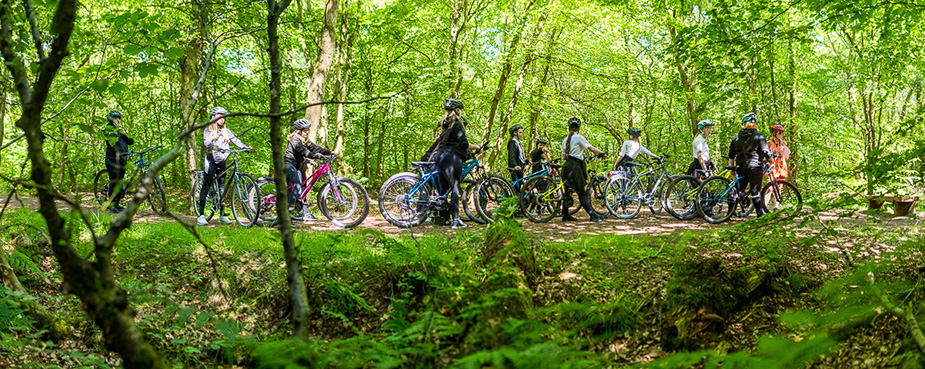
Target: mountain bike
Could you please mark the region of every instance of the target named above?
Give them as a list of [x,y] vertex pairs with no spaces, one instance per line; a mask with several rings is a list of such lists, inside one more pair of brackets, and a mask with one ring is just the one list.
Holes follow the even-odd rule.
[[[694,175],[684,175],[673,178],[665,193],[664,204],[666,212],[679,220],[689,220],[699,215],[702,216],[695,203],[697,194],[703,180],[707,179],[714,174],[714,170],[706,169],[696,169]],[[718,174],[718,176],[727,177],[729,172],[728,170],[724,170]]]
[[761,195],[764,200],[763,204],[767,212],[786,210],[792,210],[798,213],[802,208],[802,198],[800,193],[794,184],[784,179],[778,178],[770,179],[770,175],[771,171],[777,164],[772,164],[766,168],[765,176],[771,180],[761,188]]
[[[719,176],[713,176],[705,180],[698,191],[696,204],[704,219],[713,224],[724,222],[733,216],[744,218],[754,209],[754,204],[746,193],[740,189],[740,183],[745,177],[736,174],[732,180]],[[773,179],[761,189],[760,195],[771,198],[778,203],[779,209],[792,209],[799,211],[802,205],[802,199],[800,193],[792,183],[782,179]],[[765,165],[763,172],[766,177],[770,171],[770,165]],[[726,169],[734,172],[739,167],[735,166],[727,166]],[[768,211],[766,203],[763,210]]]
[[642,173],[633,175],[631,171],[614,171],[625,173],[621,175],[617,174],[612,175],[604,190],[607,208],[613,214],[622,219],[631,219],[639,213],[644,203],[655,215],[661,211],[663,204],[663,194],[672,177],[665,168],[665,162],[671,156],[664,154],[656,160],[657,166],[652,169],[653,163],[625,162],[630,169],[645,166],[651,167]]
[[401,172],[392,176],[384,182],[379,191],[379,208],[382,215],[388,222],[398,227],[407,228],[417,226],[426,220],[435,211],[441,211],[448,210],[448,204],[447,197],[452,189],[448,189],[443,195],[436,192],[437,178],[440,174],[440,170],[434,167],[435,162],[423,161],[410,163],[416,172]]
[[460,200],[465,217],[460,213],[460,217],[463,221],[467,221],[471,220],[479,224],[486,224],[488,221],[479,214],[477,204],[479,200],[475,196],[475,189],[477,184],[488,177],[475,154],[471,151],[469,155],[471,159],[464,163],[462,170],[462,176],[463,180],[462,187],[462,197]]
[[518,197],[519,206],[523,210],[526,217],[533,222],[540,223],[545,223],[561,213],[561,205],[565,198],[565,189],[564,184],[557,173],[552,172],[552,169],[561,169],[562,165],[555,164],[558,159],[552,163],[548,163],[544,165],[544,169],[537,174],[539,175],[532,176],[521,185],[521,193]]
[[[216,211],[223,211],[225,202],[228,196],[229,191],[233,189],[231,196],[231,209],[236,222],[241,226],[247,228],[251,227],[257,222],[258,214],[258,205],[261,201],[259,192],[251,191],[257,187],[257,183],[251,175],[238,170],[237,155],[243,152],[251,153],[249,149],[220,151],[230,153],[230,163],[223,172],[215,174],[215,179],[207,194],[203,209],[199,209],[197,205],[205,175],[204,171],[196,171],[194,182],[191,193],[191,200],[194,205],[194,209],[197,216],[205,216],[207,220],[211,220]],[[224,175],[227,179],[227,183],[222,183],[218,179]]]
[[[300,213],[303,209],[303,204],[309,206],[311,200],[309,194],[315,184],[323,179],[324,183],[320,187],[317,196],[317,202],[320,212],[333,224],[339,227],[348,228],[355,227],[364,221],[368,214],[370,202],[367,191],[358,181],[349,178],[337,177],[331,163],[336,159],[333,155],[320,157],[321,165],[309,176],[302,181],[303,190],[298,195],[297,201],[289,204],[290,213]],[[254,191],[260,193],[259,222],[266,222],[274,225],[277,224],[277,199],[275,189],[275,180],[271,177],[261,177]],[[287,189],[292,190],[294,184],[289,184]]]
[[[134,190],[128,191],[133,186],[136,178],[140,181],[147,172],[150,166],[145,157],[146,154],[155,152],[163,147],[159,145],[139,152],[131,152],[126,155],[130,158],[138,155],[138,159],[133,162],[135,168],[131,175],[124,178],[118,186],[126,193],[134,193]],[[112,200],[113,195],[116,191],[110,188],[110,181],[109,174],[106,169],[98,171],[95,176],[93,190],[96,201],[101,205],[104,205]],[[157,213],[164,213],[166,210],[166,197],[161,179],[159,175],[154,177],[153,182],[153,188],[149,189],[148,203],[153,211]],[[141,177],[138,177],[140,172]]]

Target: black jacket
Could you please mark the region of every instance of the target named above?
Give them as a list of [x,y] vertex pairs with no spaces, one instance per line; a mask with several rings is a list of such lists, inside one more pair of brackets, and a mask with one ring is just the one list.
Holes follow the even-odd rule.
[[105,128],[106,154],[105,153],[107,159],[123,159],[129,152],[128,146],[133,144],[134,140],[124,135],[115,125],[110,122]]
[[322,155],[330,155],[332,152],[321,146],[310,142],[306,146],[297,136],[291,135],[284,155],[284,161],[298,168],[305,159],[316,158]]
[[523,171],[525,164],[526,166],[525,156],[526,154],[513,138],[507,142],[507,147],[508,159],[507,164],[508,168],[514,168],[519,165]]
[[463,161],[467,156],[467,152],[469,145],[464,128],[465,118],[461,117],[461,121],[450,124],[447,121],[442,123],[444,130],[437,139],[422,157],[422,161],[434,161],[436,154],[442,151],[451,151]]
[[759,133],[753,128],[742,128],[730,144],[728,158],[734,158],[736,165],[742,168],[761,168],[763,165],[763,161],[771,158],[772,154],[768,149],[765,137]]

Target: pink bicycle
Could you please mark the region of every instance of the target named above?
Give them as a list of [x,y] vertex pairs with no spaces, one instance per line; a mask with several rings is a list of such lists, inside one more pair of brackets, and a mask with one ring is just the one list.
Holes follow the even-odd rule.
[[[325,156],[320,159],[322,165],[302,182],[303,188],[295,204],[289,204],[290,213],[299,213],[303,209],[302,204],[311,205],[310,192],[316,183],[323,181],[317,195],[318,208],[323,215],[336,226],[347,228],[353,227],[361,223],[367,217],[370,203],[366,189],[358,182],[349,178],[337,177],[331,166],[334,156]],[[275,180],[271,177],[262,177],[257,180],[257,187],[252,191],[260,191],[260,209],[258,209],[259,223],[275,225],[277,221],[277,199],[275,191]],[[287,187],[292,190],[293,184]]]

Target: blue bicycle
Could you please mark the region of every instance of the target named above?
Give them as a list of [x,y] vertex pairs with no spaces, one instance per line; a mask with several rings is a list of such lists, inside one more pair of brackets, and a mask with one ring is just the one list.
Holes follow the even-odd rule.
[[[450,190],[443,194],[436,193],[436,183],[440,171],[434,167],[435,162],[411,162],[415,172],[401,172],[392,176],[384,182],[379,192],[379,210],[383,217],[390,223],[398,227],[407,228],[417,226],[426,220],[433,212],[448,210]],[[480,173],[480,164],[475,157],[464,163],[462,177],[466,178],[470,173]],[[470,219],[474,219],[475,214],[470,213],[467,206],[468,200],[464,194],[470,192],[464,191],[460,194],[460,202]]]
[[[94,197],[100,205],[105,205],[113,199],[115,193],[120,189],[130,196],[136,191],[140,181],[146,173],[150,165],[144,156],[163,148],[159,145],[139,152],[129,152],[126,157],[139,157],[133,163],[135,167],[134,171],[130,175],[126,175],[121,182],[116,184],[117,188],[111,188],[109,174],[106,169],[101,170],[94,176]],[[152,210],[157,213],[165,213],[167,204],[162,182],[159,175],[154,178],[153,183],[154,187],[148,190],[149,194],[147,200]]]
[[[748,194],[740,188],[741,182],[746,177],[734,174],[739,166],[726,166],[725,168],[733,173],[732,180],[722,176],[713,176],[705,180],[700,186],[695,204],[706,221],[714,224],[723,222],[734,216],[738,218],[745,218],[753,211],[755,206]],[[802,206],[802,197],[795,185],[783,179],[770,179],[769,173],[770,167],[767,163],[764,167],[764,177],[769,178],[769,182],[760,189],[760,195],[765,199],[764,208],[765,212],[781,210],[792,210],[799,213]]]

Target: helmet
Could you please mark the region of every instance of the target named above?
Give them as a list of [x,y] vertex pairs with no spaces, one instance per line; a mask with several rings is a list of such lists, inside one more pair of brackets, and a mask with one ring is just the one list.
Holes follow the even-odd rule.
[[448,110],[463,109],[464,107],[463,103],[458,99],[450,98],[445,101],[444,108],[446,110]]
[[224,108],[220,106],[216,106],[210,110],[210,118],[213,117],[218,114],[222,114],[223,116],[227,114],[227,110]]
[[772,132],[776,132],[778,131],[782,132],[784,131],[784,127],[781,125],[776,125],[770,128]]
[[757,115],[753,112],[751,112],[743,116],[742,122],[743,124],[747,122],[753,122],[757,123]]
[[294,122],[292,126],[293,131],[297,130],[301,130],[309,128],[311,126],[310,122],[303,118],[304,119],[299,119]]
[[512,126],[509,129],[510,134],[512,134],[518,130],[523,128],[520,124],[516,124]]
[[710,127],[715,125],[712,121],[704,119],[705,120],[701,120],[698,124],[698,129],[701,129],[705,127]]
[[579,118],[575,117],[573,117],[568,120],[568,127],[571,128],[578,128],[581,126],[581,122]]
[[632,127],[627,130],[627,133],[631,136],[637,137],[641,136],[642,130],[636,127]]
[[548,140],[547,140],[544,138],[537,138],[535,142],[537,145],[542,144],[548,144]]
[[119,119],[122,117],[121,113],[115,110],[111,110],[107,115],[107,119],[110,121],[114,121],[115,119]]

